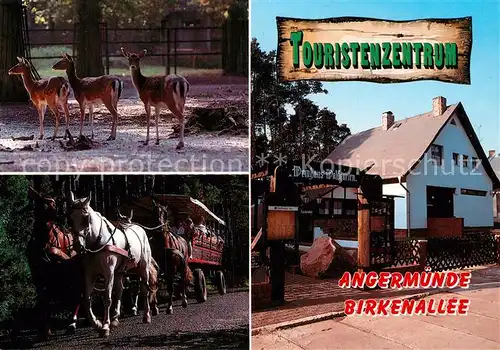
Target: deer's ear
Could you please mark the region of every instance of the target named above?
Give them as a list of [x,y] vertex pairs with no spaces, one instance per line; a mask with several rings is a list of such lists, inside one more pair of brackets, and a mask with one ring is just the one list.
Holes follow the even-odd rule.
[[140,58],[142,58],[147,54],[147,50],[145,48],[139,55]]
[[20,57],[17,57],[18,62],[22,63],[23,61],[24,60]]
[[69,54],[65,53],[64,52],[64,57],[70,61],[71,61],[72,63],[73,59]]
[[127,51],[122,47],[121,46],[121,51],[124,57],[125,56],[127,58],[131,57],[130,56],[130,53]]

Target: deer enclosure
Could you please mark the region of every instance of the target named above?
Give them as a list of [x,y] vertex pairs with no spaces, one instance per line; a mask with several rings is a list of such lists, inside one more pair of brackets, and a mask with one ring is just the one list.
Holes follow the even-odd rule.
[[[158,1],[139,1],[126,10],[115,0],[86,1],[70,0],[58,2],[56,8],[52,2],[1,0],[0,5],[0,24],[2,32],[8,33],[0,41],[5,53],[0,60],[0,171],[248,171],[248,3],[240,1],[224,1],[202,6],[198,1],[172,2]],[[64,107],[56,108],[61,116],[50,106],[50,100],[59,98],[61,91],[53,88],[49,93],[40,82],[53,77],[65,79],[69,86],[68,102],[69,126],[66,131]],[[122,47],[130,53],[147,52],[136,69],[123,54]],[[143,77],[159,76],[158,84],[133,84],[132,71]],[[169,75],[184,77],[188,86],[179,92],[180,86]],[[72,68],[60,63],[64,54],[70,56]],[[18,63],[18,56],[26,61],[25,68],[13,69]],[[142,20],[136,18],[137,10],[141,12]]]

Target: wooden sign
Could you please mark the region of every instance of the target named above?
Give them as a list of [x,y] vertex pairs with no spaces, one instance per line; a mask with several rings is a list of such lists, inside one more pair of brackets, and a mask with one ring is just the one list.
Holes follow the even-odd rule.
[[277,61],[279,78],[285,81],[305,80],[346,81],[350,80],[383,83],[390,83],[423,80],[435,80],[463,84],[470,84],[470,60],[472,45],[472,17],[448,19],[426,19],[407,21],[398,21],[350,17],[345,17],[314,20],[277,17],[278,33],[278,52]]
[[288,210],[268,210],[267,227],[267,240],[287,240],[295,238],[295,233],[296,211]]

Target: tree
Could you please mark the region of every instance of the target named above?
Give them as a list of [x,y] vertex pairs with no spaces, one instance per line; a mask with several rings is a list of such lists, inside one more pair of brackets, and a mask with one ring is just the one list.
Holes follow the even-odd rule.
[[33,221],[33,214],[28,199],[28,188],[30,181],[24,176],[19,175],[15,176],[0,176],[0,201],[1,205],[0,212],[0,293],[0,322],[10,320],[15,312],[21,308],[32,306],[34,301],[34,289],[30,282],[30,272],[27,260],[26,249],[31,236]]
[[102,59],[102,45],[100,24],[101,22],[101,15],[100,0],[94,0],[90,1],[84,0],[77,0],[76,5],[77,29],[77,38],[76,47],[77,51],[76,68],[77,74],[82,77],[99,76],[104,74],[104,69]]
[[24,39],[22,31],[23,25],[23,20],[21,0],[0,0],[0,17],[2,21],[0,28],[2,35],[0,35],[0,51],[2,54],[0,60],[0,102],[23,102],[29,99],[28,95],[19,76],[8,76],[8,70],[18,63],[16,56],[25,57],[24,48]]
[[324,108],[318,112],[318,140],[321,140],[318,151],[319,157],[321,159],[325,159],[338,144],[343,141],[346,137],[350,135],[350,130],[346,124],[338,124],[335,113],[330,111],[326,108]]
[[[248,8],[248,0],[99,0],[102,12],[102,20],[111,24],[116,27],[123,27],[127,26],[148,28],[146,27],[159,26],[160,22],[170,13],[177,11],[183,11],[189,9],[195,9],[199,12],[211,17],[216,23],[221,23],[227,18],[230,7],[235,4],[241,7]],[[58,26],[74,23],[74,7],[79,0],[23,0],[33,14],[36,23],[41,24],[46,24],[50,29],[51,23]]]
[[[307,156],[316,156],[318,160],[324,159],[350,132],[346,125],[337,125],[335,113],[325,108],[321,110],[316,104],[309,99],[311,94],[327,93],[321,82],[311,81],[282,82],[277,79],[276,70],[276,51],[265,52],[261,49],[258,41],[254,38],[251,43],[251,75],[252,153],[253,165],[266,156],[268,161],[273,161],[273,156],[286,155],[289,160],[300,159],[302,155]],[[295,112],[290,114],[290,109]]]

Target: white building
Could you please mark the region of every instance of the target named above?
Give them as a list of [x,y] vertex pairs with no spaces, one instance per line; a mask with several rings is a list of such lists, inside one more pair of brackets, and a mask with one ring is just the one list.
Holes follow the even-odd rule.
[[397,195],[395,214],[395,227],[398,236],[418,236],[461,235],[464,230],[488,229],[493,227],[493,212],[492,203],[493,189],[499,187],[499,181],[484,152],[461,103],[447,106],[445,97],[435,97],[432,102],[432,111],[406,119],[396,121],[392,112],[387,112],[382,115],[382,125],[350,136],[343,141],[328,157],[333,162],[363,169],[374,164],[368,173],[381,175],[384,182],[383,190],[385,195]]
[[[500,189],[498,189],[494,192],[493,201],[493,211],[494,223],[496,228],[500,228]],[[495,150],[489,150],[489,160],[492,167],[498,177],[500,177],[500,155],[497,155]]]

